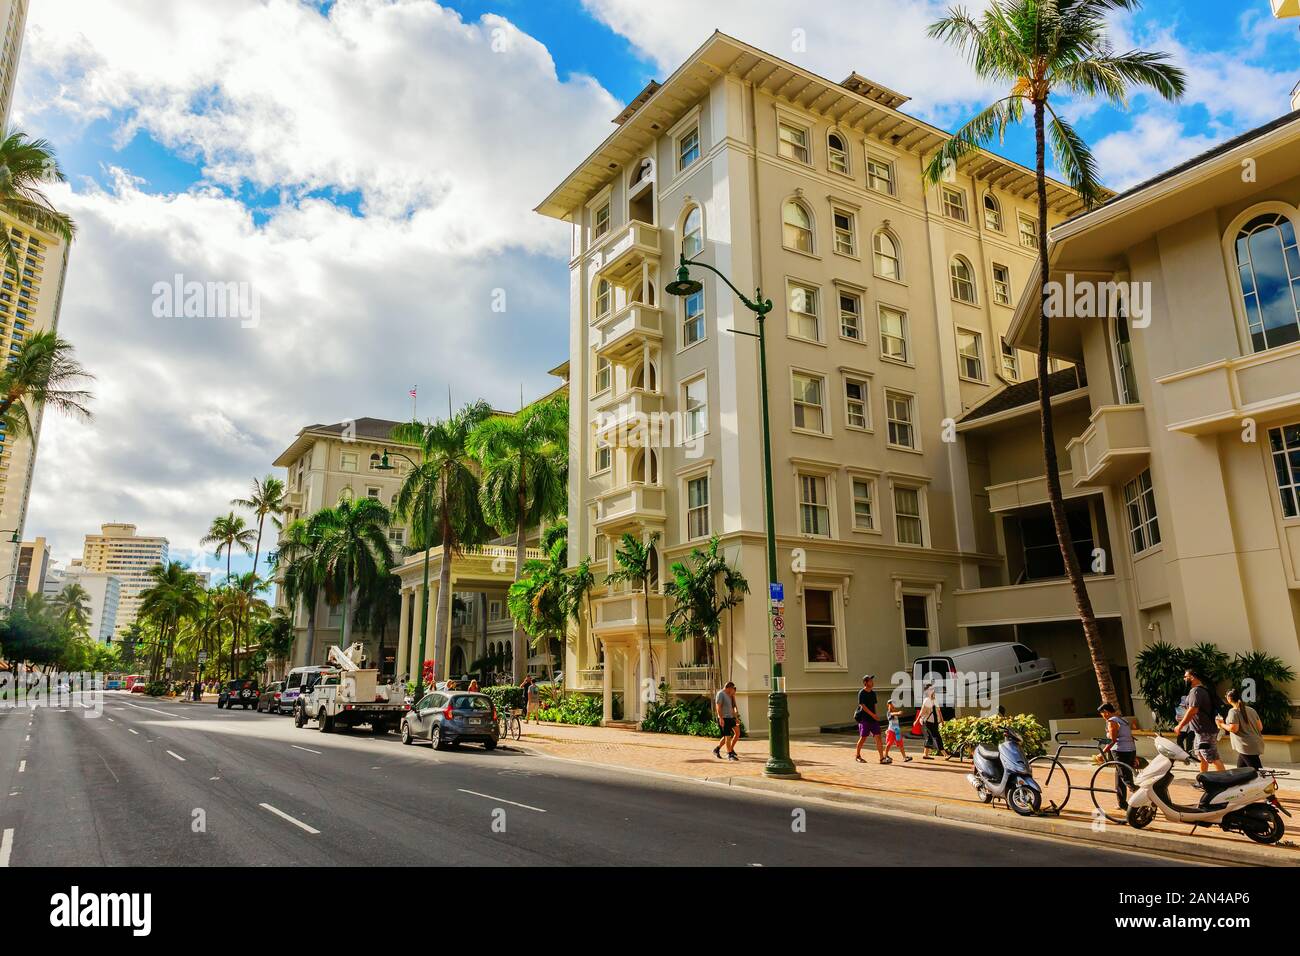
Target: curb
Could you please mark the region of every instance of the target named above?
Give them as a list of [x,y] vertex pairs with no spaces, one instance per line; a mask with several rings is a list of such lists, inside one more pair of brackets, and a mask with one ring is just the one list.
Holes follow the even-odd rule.
[[922,799],[851,793],[825,784],[790,782],[760,777],[712,778],[715,782],[762,791],[813,796],[833,802],[884,809],[943,820],[990,825],[1116,848],[1158,853],[1205,864],[1260,866],[1300,866],[1300,855],[1293,859],[1279,858],[1278,850],[1246,845],[1205,845],[1184,837],[1139,831],[1123,825],[1114,825],[1097,832],[1089,826],[1051,818],[1019,816],[1009,811],[1002,812],[978,806]]

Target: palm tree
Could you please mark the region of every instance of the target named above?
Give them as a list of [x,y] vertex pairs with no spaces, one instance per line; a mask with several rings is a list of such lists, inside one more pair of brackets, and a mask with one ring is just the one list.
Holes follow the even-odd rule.
[[90,608],[91,596],[79,582],[73,581],[64,586],[49,603],[51,612],[75,633],[85,636],[88,632],[90,623]]
[[401,582],[390,566],[382,570],[377,577],[359,592],[356,619],[357,624],[368,633],[377,635],[377,643],[374,660],[376,668],[383,671],[383,651],[387,630],[392,623],[400,618],[401,598]]
[[546,559],[527,561],[522,575],[507,591],[507,607],[516,628],[531,635],[533,646],[541,645],[546,651],[548,662],[551,663],[551,646],[554,641],[563,642],[566,635],[568,622],[576,610],[572,581],[567,571],[567,543],[563,535],[547,534]]
[[[73,241],[77,229],[72,219],[54,208],[42,190],[42,186],[65,182],[66,178],[56,160],[51,145],[44,139],[30,139],[22,131],[9,131],[0,143],[0,210],[15,219],[27,222],[59,238],[66,244]],[[20,269],[17,252],[13,245],[9,227],[0,228],[6,265],[17,273]]]
[[283,674],[292,651],[294,636],[291,618],[282,608],[276,608],[271,614],[258,621],[254,629],[253,634],[259,645],[266,653],[268,662],[274,662],[282,666],[272,669],[274,673]]
[[642,542],[632,534],[625,532],[614,555],[617,570],[607,574],[605,580],[606,586],[622,584],[641,591],[644,599],[647,643],[649,650],[652,679],[655,671],[655,658],[651,636],[649,599],[651,584],[655,572],[654,561],[654,546],[659,533],[652,533],[646,542]]
[[342,598],[343,614],[340,646],[346,648],[350,645],[351,623],[351,601],[354,590],[368,588],[392,567],[393,557],[387,531],[391,518],[389,510],[377,500],[365,497],[355,500],[343,499],[332,510],[333,518],[325,522],[325,534],[322,540],[326,574]]
[[268,474],[263,480],[253,479],[251,492],[248,498],[236,498],[231,501],[232,506],[245,508],[252,512],[257,522],[257,527],[253,570],[257,572],[260,553],[260,548],[265,518],[270,516],[277,528],[281,527],[279,516],[285,511],[285,483],[280,479]]
[[[482,465],[481,499],[485,516],[500,531],[514,530],[516,540],[515,581],[519,582],[524,572],[527,530],[564,512],[567,502],[568,436],[568,402],[560,397],[534,404],[509,417],[498,416],[486,419],[475,428],[470,438],[470,448]],[[516,619],[512,635],[514,654],[514,680],[521,679],[523,631]]]
[[[0,419],[6,426],[11,436],[31,435],[44,407],[52,407],[61,412],[86,421],[93,417],[86,404],[94,397],[90,392],[77,386],[84,380],[94,379],[75,359],[72,345],[52,331],[39,331],[25,340],[0,372]],[[0,226],[0,235],[8,234]]]
[[280,573],[287,601],[292,609],[301,599],[307,615],[306,637],[307,643],[305,661],[309,664],[313,662],[316,615],[319,599],[326,584],[326,571],[327,563],[324,547],[327,525],[333,518],[332,511],[323,510],[306,519],[295,520],[286,527],[276,559],[276,566]]
[[200,593],[202,589],[198,577],[185,566],[175,561],[152,566],[147,573],[152,584],[140,593],[139,614],[158,626],[158,636],[151,665],[151,678],[157,680],[164,646],[171,650],[182,620],[196,613],[200,608]]
[[1103,700],[1115,701],[1115,691],[1092,604],[1072,542],[1063,503],[1048,381],[1050,344],[1048,215],[1045,158],[1048,137],[1056,163],[1089,209],[1103,197],[1092,152],[1074,128],[1057,114],[1051,96],[1058,91],[1090,99],[1101,98],[1123,109],[1133,88],[1148,88],[1167,100],[1177,99],[1185,89],[1185,73],[1166,62],[1167,54],[1135,50],[1117,54],[1112,51],[1107,34],[1106,14],[1113,10],[1138,10],[1141,0],[997,0],[977,19],[959,7],[930,26],[929,35],[955,45],[969,57],[978,77],[1009,86],[1009,94],[975,116],[936,152],[925,171],[930,183],[944,179],[960,160],[1023,119],[1027,110],[1032,114],[1035,140],[1040,298],[1037,383],[1045,473],[1050,509],[1059,547]]
[[238,653],[241,634],[246,635],[251,633],[253,616],[257,613],[267,611],[267,605],[258,595],[267,589],[270,583],[265,581],[254,572],[250,571],[235,576],[229,581],[226,590],[228,600],[227,612],[232,625],[231,678],[238,677]]
[[215,557],[219,560],[224,552],[227,559],[227,580],[231,579],[231,560],[234,548],[239,547],[247,556],[252,554],[251,544],[255,538],[255,532],[247,526],[243,518],[232,511],[226,516],[220,516],[212,520],[208,534],[200,540],[201,545],[216,544]]
[[443,646],[449,641],[451,604],[449,598],[452,558],[466,546],[482,542],[486,532],[479,496],[479,480],[469,448],[470,434],[493,413],[487,403],[480,401],[466,406],[448,419],[432,423],[412,422],[397,426],[393,432],[394,440],[420,446],[422,462],[409,473],[398,495],[396,510],[404,516],[422,516],[425,500],[431,505],[427,528],[420,519],[418,527],[426,550],[435,536],[441,540],[442,556],[439,578],[439,601],[446,609],[445,617],[441,607],[435,617],[435,675],[444,675],[449,664],[449,649]]
[[665,619],[665,629],[678,643],[690,639],[703,639],[709,658],[708,664],[714,680],[713,686],[719,686],[721,673],[717,650],[723,614],[738,604],[742,595],[749,592],[749,585],[741,572],[729,565],[724,557],[718,553],[719,539],[713,536],[706,550],[692,549],[688,563],[680,561],[671,564],[670,578],[665,585],[665,594],[673,600],[673,606]]

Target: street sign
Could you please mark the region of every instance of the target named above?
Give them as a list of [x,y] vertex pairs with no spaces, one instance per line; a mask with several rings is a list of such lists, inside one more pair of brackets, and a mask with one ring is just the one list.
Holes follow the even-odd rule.
[[784,604],[784,588],[782,583],[778,582],[769,583],[770,599],[773,604]]
[[197,656],[197,660],[200,665],[206,662],[208,655],[206,651],[200,651]]
[[784,629],[784,618],[780,613],[773,616],[772,628],[778,635],[783,633]]
[[778,636],[774,642],[774,658],[776,663],[784,665],[786,652],[786,644],[784,636]]

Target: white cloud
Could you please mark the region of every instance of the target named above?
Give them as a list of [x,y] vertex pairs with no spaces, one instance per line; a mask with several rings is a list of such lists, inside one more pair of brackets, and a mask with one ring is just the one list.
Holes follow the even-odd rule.
[[1171,116],[1147,112],[1137,117],[1131,127],[1105,136],[1092,147],[1105,183],[1118,191],[1153,177],[1165,170],[1214,146],[1222,138],[1188,133],[1183,125]]
[[[51,194],[79,223],[59,326],[96,377],[93,425],[46,416],[27,533],[45,533],[63,560],[79,552],[82,535],[108,520],[129,520],[170,538],[175,552],[195,551],[207,525],[306,425],[363,416],[402,418],[411,412],[407,389],[420,383],[422,415],[443,411],[449,385],[458,404],[481,396],[506,407],[556,384],[544,371],[567,356],[567,229],[530,211],[607,131],[619,104],[590,77],[559,77],[546,49],[497,16],[470,23],[425,0],[339,0],[326,19],[312,5],[280,0],[165,5],[139,0],[64,0],[34,5],[19,83],[18,121],[30,130],[109,119],[122,146],[139,130],[202,165],[207,182],[179,194],[154,192],[135,169],[111,169],[108,189],[74,184]],[[151,314],[152,286],[177,274],[199,281],[250,282],[260,295],[261,323],[247,330],[235,319],[157,319]],[[257,217],[229,186],[244,183],[290,197]],[[359,194],[360,214],[316,195]],[[491,312],[492,293],[507,290],[507,314]]]

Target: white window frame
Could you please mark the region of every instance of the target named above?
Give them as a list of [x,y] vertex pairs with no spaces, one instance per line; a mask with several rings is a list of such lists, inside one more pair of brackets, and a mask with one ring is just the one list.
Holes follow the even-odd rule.
[[[702,140],[699,123],[694,123],[674,138],[674,150],[676,173],[681,174],[687,171],[702,159]],[[694,136],[694,157],[687,162],[685,144]]]
[[[993,301],[997,304],[1010,307],[1014,305],[1012,296],[1011,275],[1010,266],[997,262],[991,262],[991,281],[993,293]],[[999,278],[999,271],[1001,271],[1003,278]]]
[[[931,588],[903,586],[900,592],[899,613],[900,635],[902,640],[904,659],[910,669],[913,660],[934,652],[935,648],[935,632],[937,624],[935,610],[935,591]],[[924,650],[912,647],[907,640],[906,602],[900,598],[920,598],[924,605],[926,618],[927,645]]]
[[[1131,405],[1141,403],[1140,394],[1137,384],[1137,374],[1134,362],[1131,327],[1126,316],[1121,314],[1110,321],[1116,392],[1120,404]],[[1125,333],[1124,338],[1127,342],[1127,359],[1125,355],[1125,341],[1121,341],[1121,330]]]
[[[687,207],[682,219],[682,232],[681,255],[688,259],[692,259],[702,253],[704,248],[704,229],[703,208],[697,204],[692,204]],[[697,215],[699,222],[698,227],[693,230],[688,230],[691,215]],[[697,245],[692,251],[689,247],[689,242],[693,237]]]
[[[815,285],[801,280],[787,278],[786,312],[787,316],[787,333],[788,337],[802,341],[821,343],[823,339],[823,331],[820,312],[821,298],[821,288]],[[804,302],[806,307],[809,302],[808,294],[811,294],[812,311],[797,311],[794,307],[794,295],[795,289],[805,293]],[[810,337],[802,333],[802,329],[796,331],[796,316],[801,321],[811,317],[815,327],[815,335]]]
[[[837,287],[836,291],[837,313],[839,317],[839,338],[864,345],[866,341],[865,333],[864,298],[860,292],[852,289]],[[845,332],[846,325],[845,318],[846,314],[854,315],[856,322],[856,334],[850,335]],[[845,298],[853,300],[856,304],[856,311],[849,313],[843,308],[843,302]]]
[[340,462],[339,467],[340,471],[350,473],[357,473],[359,469],[359,452],[342,451],[340,454]]
[[[910,343],[910,324],[908,311],[885,303],[878,303],[878,329],[880,341],[880,350],[881,358],[887,361],[908,365],[912,365],[912,355]],[[901,337],[885,332],[884,321],[886,312],[898,315],[901,319]],[[902,343],[903,353],[901,358],[885,349],[887,340],[899,339]]]
[[[857,217],[854,211],[843,206],[835,205],[832,209],[832,222],[833,250],[836,254],[853,258],[858,258],[857,232]],[[848,228],[842,231],[836,222],[837,217],[846,217],[848,221]],[[842,238],[846,239],[842,248]]]
[[[614,309],[614,286],[607,279],[599,278],[596,282],[593,304],[593,313],[597,321],[602,320],[613,314]],[[607,295],[602,294],[602,290],[607,290]]]
[[[844,134],[841,130],[834,128],[827,131],[826,137],[827,157],[827,168],[829,172],[848,177],[852,177],[852,170],[851,139]],[[831,145],[831,137],[837,137],[843,145],[838,149]],[[843,169],[836,168],[836,161],[837,153],[842,159]]]
[[[808,167],[812,167],[811,138],[812,129],[810,125],[786,113],[777,113],[777,145],[776,152],[777,156]],[[781,136],[784,128],[802,134],[802,144],[803,158],[799,157],[796,152],[800,147]]]
[[[800,467],[795,470],[796,526],[800,537],[811,539],[833,539],[837,537],[836,528],[834,474],[819,470]],[[805,530],[804,513],[805,507],[824,510],[827,524],[826,533],[822,534]],[[820,482],[826,496],[825,502],[805,501],[804,497],[805,479],[812,479],[816,488],[816,482]]]
[[[859,532],[880,534],[878,482],[876,476],[851,472],[849,473],[850,482],[851,518],[853,530]],[[865,526],[860,523],[857,505],[861,499],[858,493],[858,484],[865,485],[868,490],[866,500],[869,506],[870,518],[870,524]]]
[[[983,336],[979,331],[958,326],[956,330],[956,341],[959,377],[965,380],[981,383],[986,382],[985,371],[985,362],[983,350]],[[973,347],[973,354],[962,347],[962,336],[970,336]],[[976,374],[972,374],[967,366],[968,362],[974,362]]]
[[[927,489],[923,483],[890,480],[891,510],[893,517],[894,542],[896,546],[918,549],[930,547],[930,531],[928,517]],[[918,520],[920,528],[921,543],[915,543],[904,541],[899,533],[899,521],[900,517]],[[898,509],[898,491],[915,491],[919,514],[915,515],[900,513]]]
[[[817,257],[816,221],[811,207],[801,199],[796,197],[789,197],[782,202],[781,209],[782,233],[782,244],[784,249],[804,255]],[[786,231],[787,227],[807,232],[808,242],[808,248],[804,249],[796,245],[789,244],[786,240]],[[786,211],[789,206],[795,206],[804,212],[808,223],[807,227],[793,225],[787,222],[785,217]]]
[[1123,485],[1122,492],[1129,535],[1130,550],[1135,557],[1152,550],[1162,543],[1152,477],[1149,467]]
[[[873,192],[892,197],[896,196],[897,189],[896,178],[896,168],[893,161],[868,152],[867,157],[867,173],[866,178],[867,188]],[[876,184],[880,178],[872,170],[873,165],[883,167],[887,173],[885,180],[888,188],[882,189]]]
[[[1269,428],[1269,445],[1267,451],[1274,484],[1278,490],[1279,505],[1284,519],[1293,519],[1300,518],[1300,466],[1293,465],[1290,456],[1295,453],[1300,453],[1300,422]],[[1287,433],[1290,428],[1297,431],[1295,443],[1288,440]],[[1283,482],[1283,473],[1288,481]],[[1290,503],[1288,507],[1288,491]]]
[[970,220],[968,204],[966,202],[967,196],[965,190],[961,186],[941,185],[941,202],[944,217],[964,224],[969,224]]
[[[901,243],[896,234],[886,229],[879,229],[872,235],[872,263],[873,275],[887,281],[896,282],[901,284],[905,282],[905,266]],[[894,251],[894,255],[890,257],[884,255],[877,246],[876,242],[878,238],[883,236],[890,243]],[[880,269],[881,260],[894,262],[895,276],[890,276]]]
[[[979,302],[977,284],[975,280],[975,273],[968,258],[961,255],[954,255],[949,261],[950,295],[953,300],[968,305],[977,306]],[[958,290],[968,286],[970,294],[969,298],[960,295]],[[964,279],[958,276],[956,270],[958,266],[964,267],[966,274]]]
[[[1005,222],[1003,214],[1001,201],[990,191],[984,191],[981,202],[985,228],[998,233],[1003,233]],[[991,200],[993,208],[988,207]],[[994,221],[989,221],[992,216]]]
[[[869,376],[862,374],[850,372],[845,372],[842,376],[845,421],[846,427],[855,431],[866,432],[872,432],[871,387],[871,380]],[[861,404],[861,412],[862,424],[854,424],[852,408],[855,403]],[[850,385],[856,385],[861,386],[861,399],[850,399],[849,391]]]
[[[886,430],[886,441],[889,448],[908,451],[920,451],[920,444],[917,426],[917,404],[915,395],[905,391],[890,388],[885,390]],[[891,400],[905,399],[908,412],[908,419],[895,418]],[[895,425],[902,427],[906,425],[912,444],[902,444],[894,441]]]
[[[610,233],[612,229],[612,199],[607,195],[594,203],[591,209],[591,244],[597,243]],[[604,217],[604,226],[601,225],[601,215],[603,211]]]
[[[593,441],[592,478],[610,473],[613,467],[613,446],[595,435],[593,427]],[[601,464],[601,455],[603,450],[608,456],[608,461],[603,467]]]
[[[712,510],[712,493],[711,470],[707,468],[682,475],[680,490],[682,506],[683,523],[681,532],[683,541],[697,541],[709,539],[713,533]],[[702,506],[692,507],[690,497],[690,489],[693,482],[705,481],[706,499]],[[691,533],[691,514],[702,509],[704,513],[705,532],[696,536]]]
[[1018,237],[1020,246],[1029,249],[1038,250],[1038,223],[1036,218],[1028,216],[1022,212],[1017,212]]
[[[828,411],[826,400],[827,383],[825,374],[805,369],[792,368],[790,374],[791,392],[792,430],[804,434],[831,435]],[[818,383],[820,403],[816,405],[800,400],[797,395],[795,382],[799,378],[809,379]],[[799,408],[814,408],[819,408],[822,427],[819,431],[804,425],[798,425]]]
[[[681,404],[683,415],[683,427],[684,437],[690,441],[708,435],[710,430],[709,415],[709,402],[707,373],[702,373],[683,381],[681,385]],[[697,432],[690,429],[690,424],[692,420],[692,410],[689,404],[689,389],[697,383],[701,384],[703,389],[703,401],[698,407],[702,412],[703,426],[701,430]]]
[[[681,319],[681,347],[679,351],[693,346],[708,339],[707,304],[704,290],[680,298]],[[696,315],[690,312],[691,301],[698,299],[700,310]],[[700,330],[698,337],[692,338],[689,329],[697,323]]]
[[[593,387],[593,397],[605,394],[612,389],[614,380],[613,363],[599,355],[595,353],[593,363],[594,382]],[[605,380],[602,386],[602,379]]]
[[1020,381],[1020,363],[1018,350],[1006,340],[1005,336],[999,336],[1001,370],[1003,377],[1015,382]]
[[804,638],[803,658],[805,671],[847,671],[845,635],[845,612],[842,585],[824,584],[818,580],[805,584],[805,594],[810,590],[830,592],[830,605],[833,616],[834,638],[834,657],[832,661],[816,662],[810,660],[810,646],[808,631],[807,610],[809,603],[805,598],[803,610]]

